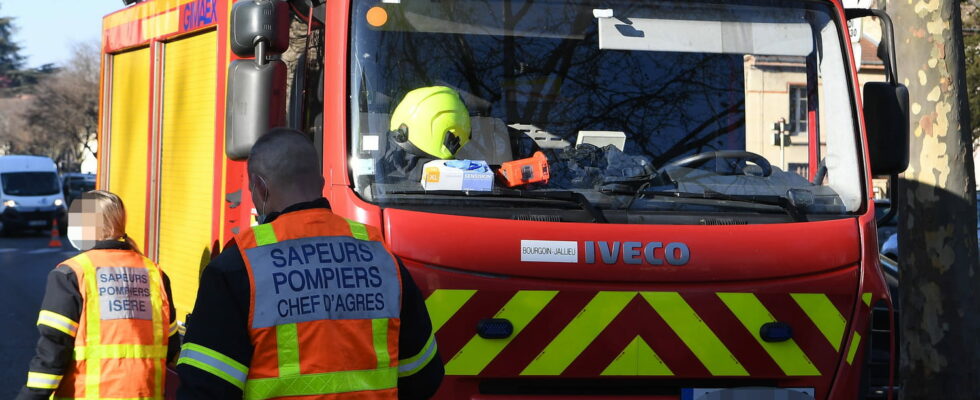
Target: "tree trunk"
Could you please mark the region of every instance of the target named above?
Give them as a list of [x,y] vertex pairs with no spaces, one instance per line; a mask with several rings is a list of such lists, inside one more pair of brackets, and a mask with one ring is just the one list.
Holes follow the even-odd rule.
[[901,328],[901,382],[903,399],[933,399],[938,398],[975,399],[980,398],[980,312],[980,296],[976,296],[980,277],[976,231],[977,217],[970,123],[965,77],[962,25],[958,0],[893,0],[888,2],[888,13],[894,17],[899,77],[909,88],[911,109],[911,162],[899,185],[899,244]]

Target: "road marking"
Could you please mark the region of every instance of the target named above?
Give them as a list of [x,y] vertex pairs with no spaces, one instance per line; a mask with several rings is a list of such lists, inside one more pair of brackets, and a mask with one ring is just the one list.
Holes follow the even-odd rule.
[[14,252],[15,251],[20,250],[16,248],[0,248],[0,253]]
[[56,252],[64,250],[60,248],[41,248],[39,249],[35,249],[27,252],[27,254],[40,254],[51,253]]

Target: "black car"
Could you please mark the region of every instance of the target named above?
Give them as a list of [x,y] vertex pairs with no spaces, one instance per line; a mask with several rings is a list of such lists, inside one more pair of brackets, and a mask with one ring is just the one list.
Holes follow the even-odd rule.
[[62,175],[62,185],[65,198],[66,204],[70,205],[73,199],[78,198],[82,193],[93,190],[95,189],[96,183],[94,174],[71,173],[66,173]]

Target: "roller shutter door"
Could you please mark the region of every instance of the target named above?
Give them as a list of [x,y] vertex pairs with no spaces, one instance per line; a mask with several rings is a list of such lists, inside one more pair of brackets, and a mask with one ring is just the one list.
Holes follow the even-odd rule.
[[145,238],[147,181],[147,153],[149,122],[150,50],[146,48],[112,56],[111,97],[109,128],[109,154],[108,189],[120,196],[124,203],[127,213],[126,232],[142,249],[146,248]]
[[197,291],[200,271],[210,258],[212,231],[213,202],[216,90],[216,34],[212,32],[182,39],[166,44],[165,56],[162,117],[161,160],[160,182],[161,188],[159,239],[159,263],[171,278],[175,303],[180,321],[192,309]]

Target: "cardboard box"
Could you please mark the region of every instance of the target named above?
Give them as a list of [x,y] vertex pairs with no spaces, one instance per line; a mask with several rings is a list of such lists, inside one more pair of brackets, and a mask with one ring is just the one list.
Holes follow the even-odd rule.
[[494,174],[485,161],[471,161],[477,163],[480,168],[475,170],[467,170],[451,167],[445,164],[452,160],[435,160],[426,163],[423,167],[421,184],[424,190],[482,191],[493,191]]

